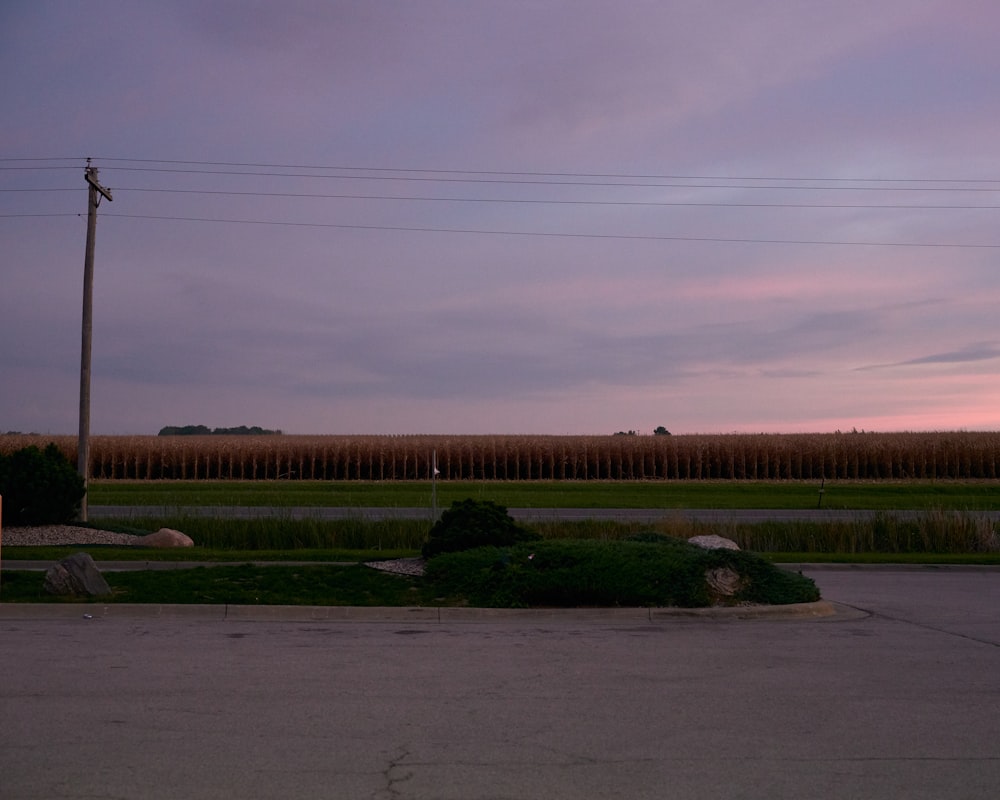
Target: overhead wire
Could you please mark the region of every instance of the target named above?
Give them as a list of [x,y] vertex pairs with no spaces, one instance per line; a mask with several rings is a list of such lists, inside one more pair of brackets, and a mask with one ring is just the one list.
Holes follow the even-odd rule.
[[139,163],[184,164],[200,166],[215,166],[323,170],[345,170],[383,172],[414,172],[447,174],[512,175],[563,177],[593,177],[639,179],[731,180],[807,181],[852,182],[883,182],[904,183],[909,182],[932,183],[1000,183],[1000,179],[980,178],[862,178],[840,177],[767,177],[683,175],[602,173],[480,170],[454,169],[434,169],[403,167],[368,167],[336,165],[332,166],[281,164],[243,162],[184,161],[171,160],[105,158],[101,161]]
[[[1000,205],[890,204],[798,203],[754,203],[732,202],[597,200],[540,199],[532,198],[502,198],[351,194],[335,194],[218,190],[182,189],[125,186],[114,188],[120,192],[175,193],[180,194],[325,199],[477,203],[575,205],[591,206],[704,207],[854,209],[896,209],[945,210],[1000,209]],[[28,191],[66,191],[62,190],[23,190]]]
[[[760,175],[730,175],[614,173],[563,171],[535,171],[448,169],[404,167],[375,167],[355,165],[310,165],[261,162],[193,161],[158,159],[139,159],[100,157],[92,160],[114,164],[164,164],[173,166],[160,168],[146,167],[111,166],[106,169],[123,171],[171,172],[185,174],[201,174],[291,177],[340,178],[360,178],[359,173],[400,173],[423,180],[435,180],[435,176],[489,176],[547,178],[598,178],[624,180],[762,181],[792,183],[812,182],[854,184],[993,184],[984,191],[1000,191],[1000,178],[932,177],[928,178]],[[0,162],[82,161],[82,158],[52,157],[48,158],[0,158]],[[0,170],[75,169],[79,167],[42,165],[8,167],[0,166]],[[245,168],[262,169],[291,169],[300,171],[293,173],[269,173],[247,172]],[[753,188],[713,184],[698,184],[695,188]],[[375,179],[402,180],[406,177],[376,175]],[[578,183],[574,181],[568,185],[632,185],[617,183],[605,184]],[[353,174],[307,174],[303,170]],[[945,186],[942,191],[960,191],[964,189]],[[765,186],[760,188],[799,188],[792,186]],[[212,170],[200,169],[206,166],[227,168]],[[807,189],[826,189],[834,187],[821,186]],[[921,191],[928,187],[916,186],[914,190]],[[179,169],[180,165],[199,169]],[[861,185],[846,188],[867,188]],[[638,186],[656,186],[644,183]],[[567,185],[557,181],[555,185]]]
[[108,212],[102,216],[109,217],[197,222],[278,226],[386,231],[466,234],[508,236],[646,241],[672,241],[771,244],[863,246],[871,247],[1000,249],[1000,244],[891,242],[777,239],[744,237],[712,237],[564,232],[527,231],[381,225],[238,219],[208,218],[184,216],[146,215]]
[[[1000,181],[995,179],[921,178],[757,177],[658,175],[634,175],[619,173],[482,171],[453,169],[437,170],[410,168],[298,165],[239,162],[179,161],[174,160],[94,158],[107,171],[139,173],[309,179],[397,181],[568,187],[616,187],[642,189],[710,189],[790,191],[970,192],[983,193],[1000,191]],[[446,203],[632,207],[907,210],[998,210],[1000,205],[925,203],[749,202],[729,201],[476,197],[382,194],[291,192],[145,186],[124,186],[113,190],[123,192],[240,197]],[[858,246],[996,249],[1000,245],[959,242],[842,241],[805,238],[690,236],[502,230],[475,228],[308,222],[160,214],[133,214],[105,212],[104,216],[139,219],[226,224],[271,225],[369,230],[570,238]],[[77,169],[81,166],[22,166],[21,162],[83,161],[69,158],[27,159],[0,158],[0,170],[26,170]],[[0,189],[10,193],[77,191],[63,188],[17,187]],[[71,213],[0,213],[1,217],[81,216]],[[649,181],[701,181],[697,183],[649,183]],[[299,170],[295,172],[262,172],[249,170]],[[164,167],[130,166],[136,164],[169,165]],[[17,166],[4,166],[6,162],[19,162]]]
[[[622,176],[623,180],[544,180],[537,178],[520,179],[504,178],[418,176],[410,174],[388,176],[381,174],[319,174],[278,172],[211,170],[144,167],[112,167],[108,170],[131,172],[259,177],[284,177],[319,180],[348,180],[426,182],[463,184],[582,187],[667,188],[814,191],[946,192],[1000,192],[1000,187],[970,186],[959,187],[929,186],[839,185],[833,186],[800,185],[787,183],[780,185],[772,183],[762,185],[739,183],[657,183],[641,182]],[[732,179],[707,177],[700,180],[779,180],[775,179]],[[699,180],[696,178],[649,178],[649,180]],[[892,182],[880,179],[880,183]],[[579,178],[588,177],[580,173]],[[514,175],[528,173],[508,173]],[[794,181],[799,179],[783,179]]]

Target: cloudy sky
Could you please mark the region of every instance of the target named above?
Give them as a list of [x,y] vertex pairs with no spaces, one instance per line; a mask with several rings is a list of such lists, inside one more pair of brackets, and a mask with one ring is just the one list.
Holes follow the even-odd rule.
[[84,168],[89,156],[114,200],[101,202],[96,236],[91,431],[103,434],[154,433],[163,425],[258,425],[291,433],[511,433],[600,434],[665,426],[673,432],[996,429],[1000,424],[1000,6],[991,0],[634,0],[109,1],[3,0],[0,7],[0,430],[76,433],[87,198]]

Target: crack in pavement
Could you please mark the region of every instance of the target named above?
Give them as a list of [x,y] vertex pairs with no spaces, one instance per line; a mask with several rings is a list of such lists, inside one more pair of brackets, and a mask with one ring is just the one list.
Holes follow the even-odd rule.
[[411,779],[414,773],[410,770],[397,774],[398,771],[402,771],[404,767],[403,761],[411,755],[407,746],[401,746],[394,755],[390,755],[388,766],[383,770],[382,775],[385,781],[385,786],[377,791],[372,796],[372,800],[392,800],[403,795],[399,785]]
[[908,619],[844,603],[839,604],[866,614],[871,618],[876,618],[913,626],[922,629],[939,633],[994,647],[1000,647],[1000,642],[985,639],[925,623],[918,622]]

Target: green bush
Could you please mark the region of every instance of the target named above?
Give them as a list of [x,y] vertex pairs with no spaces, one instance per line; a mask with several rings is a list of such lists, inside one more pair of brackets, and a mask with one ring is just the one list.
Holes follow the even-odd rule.
[[3,504],[3,525],[26,525],[64,524],[73,521],[78,515],[85,490],[83,479],[55,444],[50,444],[42,451],[32,445],[5,456],[0,455],[0,494]]
[[[428,562],[425,577],[443,595],[464,595],[472,605],[491,607],[583,606],[660,607],[705,607],[719,602],[734,605],[742,603],[786,604],[819,600],[819,593],[813,581],[800,575],[784,571],[756,555],[743,551],[703,549],[679,540],[669,543],[581,540],[545,540],[506,548],[488,547],[442,555]],[[723,567],[734,569],[742,578],[741,587],[734,596],[723,599],[714,596],[706,580],[706,571]]]
[[444,511],[440,519],[432,527],[422,548],[422,555],[426,558],[431,558],[440,554],[462,551],[486,546],[505,547],[521,542],[541,539],[538,534],[517,524],[508,514],[506,508],[491,501],[479,501],[467,499],[453,502],[450,508]]

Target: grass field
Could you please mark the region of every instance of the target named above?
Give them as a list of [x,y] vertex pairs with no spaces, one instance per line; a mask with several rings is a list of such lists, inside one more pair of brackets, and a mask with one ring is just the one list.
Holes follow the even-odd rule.
[[[884,510],[927,509],[970,511],[1000,509],[1000,482],[992,480],[970,481],[910,481],[727,481],[439,481],[436,485],[437,504],[441,509],[460,499],[491,500],[509,508],[619,508],[794,509],[823,508]],[[90,481],[89,504],[180,507],[189,506],[354,507],[431,507],[432,484],[425,481],[390,482],[339,481]]]

